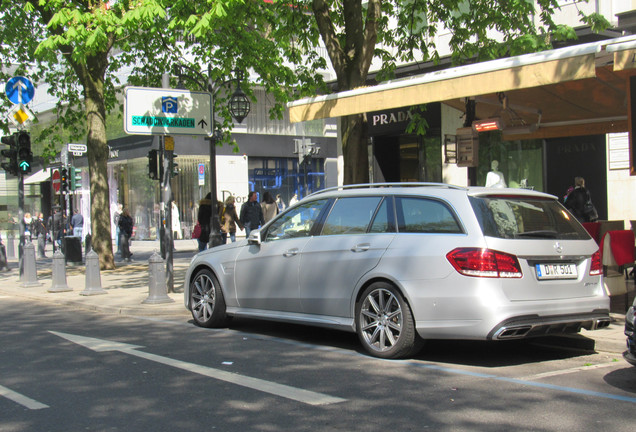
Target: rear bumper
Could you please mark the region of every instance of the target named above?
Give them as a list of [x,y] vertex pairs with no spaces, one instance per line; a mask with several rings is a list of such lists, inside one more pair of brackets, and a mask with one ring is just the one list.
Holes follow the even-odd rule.
[[536,315],[516,317],[504,321],[496,325],[489,333],[487,337],[488,340],[498,340],[517,339],[531,337],[537,337],[558,334],[578,333],[582,329],[593,330],[608,327],[610,323],[609,310],[596,310],[590,313],[549,316],[540,316]]

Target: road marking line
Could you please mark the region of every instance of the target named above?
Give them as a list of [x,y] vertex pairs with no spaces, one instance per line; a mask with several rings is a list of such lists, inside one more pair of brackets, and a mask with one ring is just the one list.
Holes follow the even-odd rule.
[[0,386],[0,395],[29,409],[34,410],[48,408],[50,407],[35,400],[23,395],[3,386]]
[[97,352],[116,351],[143,358],[152,361],[209,377],[249,388],[311,405],[324,405],[347,401],[345,399],[264,380],[182,361],[137,350],[140,346],[58,332],[50,331],[48,332]]
[[537,374],[518,378],[518,379],[523,380],[531,380],[545,378],[574,373],[583,371],[592,370],[614,366],[618,363],[613,362],[611,363],[607,363],[591,365],[567,369],[559,370]]

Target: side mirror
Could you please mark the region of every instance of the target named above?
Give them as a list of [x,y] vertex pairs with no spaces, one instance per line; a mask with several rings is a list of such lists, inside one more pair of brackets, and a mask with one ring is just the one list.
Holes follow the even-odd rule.
[[262,243],[260,230],[255,230],[251,231],[247,239],[249,245],[250,244],[259,245]]

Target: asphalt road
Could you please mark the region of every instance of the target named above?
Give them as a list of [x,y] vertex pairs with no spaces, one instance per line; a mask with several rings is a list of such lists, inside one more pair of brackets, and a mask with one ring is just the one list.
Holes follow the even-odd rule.
[[616,355],[569,350],[537,342],[492,343],[457,341],[432,341],[418,357],[402,361],[384,361],[363,355],[355,335],[325,330],[247,320],[235,320],[229,329],[213,330],[197,328],[185,319],[138,318],[99,314],[6,297],[0,299],[0,430],[4,432],[31,431],[178,431],[205,430],[232,431],[419,431],[423,430],[482,431],[523,430],[552,431],[628,431],[636,418],[636,370]]

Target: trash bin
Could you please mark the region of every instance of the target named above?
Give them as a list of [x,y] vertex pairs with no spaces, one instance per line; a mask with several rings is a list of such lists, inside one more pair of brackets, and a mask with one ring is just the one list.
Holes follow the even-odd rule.
[[68,236],[63,237],[62,250],[65,257],[65,262],[82,263],[82,254],[81,239],[78,237]]

